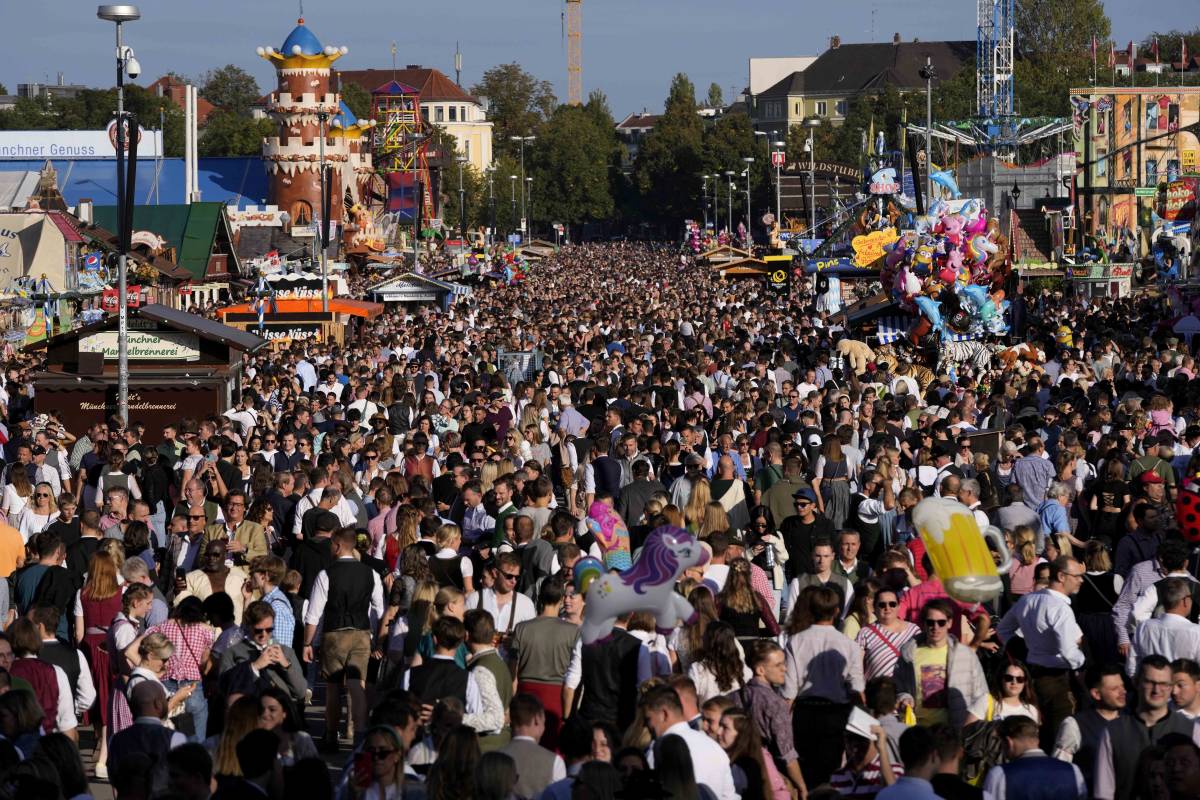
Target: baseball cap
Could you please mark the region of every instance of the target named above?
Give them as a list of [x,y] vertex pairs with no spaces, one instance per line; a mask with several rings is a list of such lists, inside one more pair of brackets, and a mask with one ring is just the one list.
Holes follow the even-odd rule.
[[1139,477],[1139,481],[1144,484],[1163,484],[1164,482],[1163,478],[1155,472],[1151,470],[1142,473]]
[[802,487],[794,492],[792,496],[794,500],[806,500],[815,503],[817,499],[815,492],[810,487]]

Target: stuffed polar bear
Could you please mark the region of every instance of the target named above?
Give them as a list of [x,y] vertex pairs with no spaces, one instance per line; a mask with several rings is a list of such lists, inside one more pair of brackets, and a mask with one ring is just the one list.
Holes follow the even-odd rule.
[[839,341],[835,348],[836,352],[848,360],[855,375],[863,374],[868,363],[875,360],[875,354],[865,342],[846,338]]

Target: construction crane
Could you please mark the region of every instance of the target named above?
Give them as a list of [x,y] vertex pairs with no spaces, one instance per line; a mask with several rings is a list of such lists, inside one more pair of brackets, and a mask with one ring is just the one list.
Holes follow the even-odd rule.
[[565,0],[565,5],[568,72],[568,104],[577,106],[582,104],[582,57],[581,53],[582,41],[582,21],[581,12],[582,0]]

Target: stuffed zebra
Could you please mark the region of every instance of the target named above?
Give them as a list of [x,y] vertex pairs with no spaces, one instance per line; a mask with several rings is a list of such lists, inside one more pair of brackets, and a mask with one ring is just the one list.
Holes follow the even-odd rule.
[[960,342],[946,342],[941,345],[939,371],[946,371],[951,364],[960,367],[970,365],[977,371],[983,371],[990,366],[993,354],[998,350],[998,346],[988,343],[976,341],[964,341]]

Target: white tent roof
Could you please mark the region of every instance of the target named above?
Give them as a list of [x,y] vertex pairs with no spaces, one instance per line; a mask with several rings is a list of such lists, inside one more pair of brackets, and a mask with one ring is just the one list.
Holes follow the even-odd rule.
[[0,171],[0,208],[11,209],[24,209],[28,199],[36,190],[39,179],[39,173],[35,171]]

